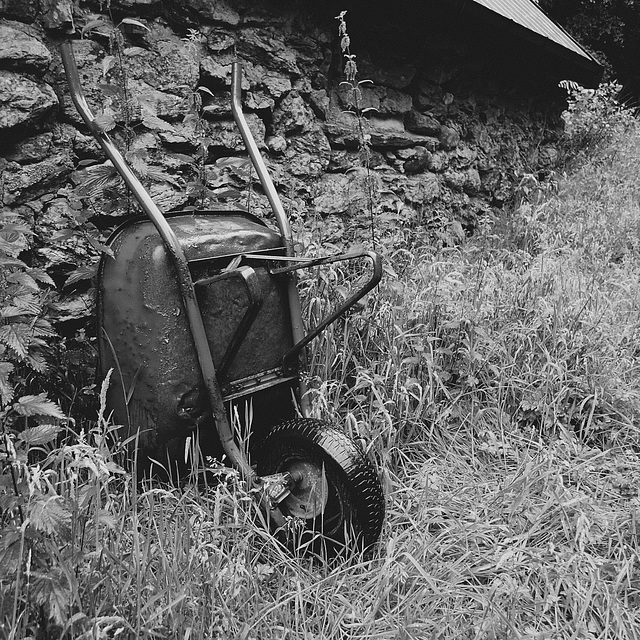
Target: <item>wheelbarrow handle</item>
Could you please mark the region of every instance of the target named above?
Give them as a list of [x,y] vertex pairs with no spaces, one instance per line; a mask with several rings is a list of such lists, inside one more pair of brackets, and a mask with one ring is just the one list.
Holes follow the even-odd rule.
[[236,60],[232,65],[231,107],[233,116],[246,148],[258,175],[262,187],[268,200],[280,231],[286,245],[288,255],[293,255],[293,244],[291,226],[278,193],[270,176],[264,161],[249,127],[243,112],[241,102],[242,64]]
[[73,103],[90,131],[118,172],[144,212],[149,217],[170,250],[180,252],[178,241],[162,213],[153,201],[116,146],[106,132],[99,124],[91,111],[83,92],[72,46],[71,41],[65,41],[60,44],[60,51],[67,81]]
[[[263,159],[243,113],[241,102],[242,84],[242,64],[237,61],[232,64],[231,108],[233,116],[269,203],[283,239],[287,256],[294,257],[294,246],[292,236],[291,226],[277,191],[269,174]],[[301,340],[304,336],[304,327],[299,297],[294,272],[288,278],[286,285],[288,290],[289,312],[293,340]],[[310,404],[306,392],[306,382],[301,378],[299,382],[299,389],[301,408],[304,415],[308,415],[310,411]]]

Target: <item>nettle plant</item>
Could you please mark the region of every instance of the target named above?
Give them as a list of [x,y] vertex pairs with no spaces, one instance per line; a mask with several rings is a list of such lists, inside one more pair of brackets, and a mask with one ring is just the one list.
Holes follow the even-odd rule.
[[[149,145],[137,143],[140,133],[177,133],[172,123],[158,116],[156,103],[130,89],[130,65],[133,59],[146,53],[146,49],[129,44],[127,34],[141,35],[149,31],[149,27],[138,20],[126,17],[116,24],[109,9],[108,17],[91,20],[82,30],[82,36],[104,41],[108,52],[102,60],[102,80],[98,85],[103,97],[103,108],[94,121],[114,139],[132,170],[148,190],[156,183],[167,183],[178,189],[185,190],[192,206],[203,208],[212,200],[223,197],[234,197],[235,194],[220,193],[216,186],[211,187],[208,164],[210,147],[213,142],[203,108],[209,96],[215,97],[208,87],[200,84],[194,88],[182,85],[185,94],[182,124],[192,131],[190,142],[196,148],[193,155],[176,152],[167,153],[186,173],[185,177],[171,175],[155,164]],[[88,159],[86,168],[83,161],[79,162],[80,175],[74,195],[84,207],[100,215],[130,215],[136,206],[131,194],[125,187],[118,173],[110,163],[95,165]],[[198,62],[204,37],[198,29],[189,29],[187,35],[182,39],[194,61]]]
[[55,373],[47,361],[54,360],[54,346],[62,340],[47,319],[57,299],[52,278],[43,270],[29,265],[28,261],[35,256],[33,236],[29,226],[17,215],[0,213],[0,635],[7,626],[18,637],[28,637],[34,624],[51,622],[61,627],[69,622],[72,613],[80,608],[81,584],[97,572],[95,552],[106,530],[116,526],[108,508],[113,499],[110,486],[123,472],[113,457],[119,453],[111,444],[113,427],[104,419],[107,381],[103,384],[97,421],[92,422],[88,432],[74,433],[75,424],[45,392],[36,392],[46,386],[45,377]]
[[30,266],[19,257],[30,247],[31,230],[20,217],[5,213],[0,219],[0,485],[0,595],[4,595],[7,586],[17,588],[15,582],[22,567],[26,551],[35,537],[54,528],[65,520],[54,502],[49,501],[46,491],[38,491],[34,482],[41,469],[29,465],[30,448],[54,441],[66,418],[58,405],[50,400],[45,393],[33,394],[26,393],[30,382],[47,371],[46,355],[49,348],[46,340],[57,335],[45,317],[50,298],[49,289],[54,283],[46,272]]
[[3,409],[15,398],[16,386],[12,381],[17,376],[22,383],[30,373],[45,373],[47,367],[44,353],[48,347],[44,339],[56,335],[50,324],[44,317],[48,301],[48,288],[55,283],[44,270],[29,267],[19,256],[29,249],[32,232],[29,226],[20,216],[4,212],[0,217],[0,322],[0,398]]
[[[91,278],[102,245],[89,229],[87,221],[70,209],[69,228],[59,230],[46,239],[34,231],[31,222],[12,212],[0,213],[0,636],[7,624],[17,637],[28,637],[28,626],[38,617],[64,625],[78,600],[78,582],[84,569],[79,565],[95,548],[85,536],[98,527],[112,526],[102,507],[111,499],[105,486],[120,473],[106,446],[109,427],[104,419],[93,420],[89,433],[74,433],[75,423],[44,390],[52,387],[60,374],[59,353],[65,349],[66,339],[57,333],[50,321],[61,299],[54,278],[63,277],[65,286],[76,286],[79,281]],[[84,256],[85,263],[75,265],[70,272],[65,256]],[[83,244],[94,250],[90,253],[81,249]]]
[[371,170],[371,135],[369,131],[369,124],[366,118],[366,114],[374,109],[370,107],[363,107],[362,84],[371,84],[371,80],[358,80],[358,71],[356,59],[356,55],[351,52],[350,46],[351,42],[345,18],[347,10],[341,12],[336,18],[339,22],[338,31],[340,39],[340,46],[344,59],[344,73],[346,80],[340,83],[348,88],[349,111],[355,115],[357,126],[358,142],[362,165],[366,169],[365,185],[366,199],[370,222],[370,230],[372,246],[376,247],[374,208],[376,193],[376,187],[373,174]]

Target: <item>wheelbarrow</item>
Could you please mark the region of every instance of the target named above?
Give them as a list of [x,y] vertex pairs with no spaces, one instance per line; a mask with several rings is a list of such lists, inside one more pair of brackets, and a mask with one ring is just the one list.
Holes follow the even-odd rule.
[[[83,94],[71,42],[61,44],[62,59],[72,99],[86,125],[125,182],[145,215],[125,222],[112,235],[98,271],[97,324],[100,374],[112,374],[106,401],[115,423],[124,427],[140,475],[160,470],[166,474],[184,473],[186,442],[197,442],[202,452],[232,464],[247,482],[274,527],[281,530],[293,522],[307,532],[305,545],[331,553],[346,548],[368,549],[378,540],[384,516],[384,498],[377,471],[357,443],[338,428],[311,417],[303,376],[305,347],[378,284],[382,273],[380,256],[372,252],[347,253],[312,260],[295,256],[290,223],[246,121],[241,106],[241,64],[232,64],[231,102],[233,115],[276,221],[277,231],[243,208],[218,208],[162,214],[92,113]],[[305,330],[295,276],[299,269],[352,260],[370,262],[370,279],[310,331]]]

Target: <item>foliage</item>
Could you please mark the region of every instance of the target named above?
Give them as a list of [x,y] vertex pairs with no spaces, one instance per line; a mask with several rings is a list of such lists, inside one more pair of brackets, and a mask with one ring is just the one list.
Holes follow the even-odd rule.
[[133,125],[137,109],[130,95],[126,58],[137,55],[140,49],[134,47],[127,47],[123,31],[124,26],[129,25],[148,31],[148,27],[141,22],[130,18],[124,18],[116,25],[114,21],[109,7],[110,20],[101,18],[88,22],[82,29],[82,36],[93,33],[107,38],[110,54],[104,57],[102,61],[102,74],[104,79],[114,75],[116,89],[110,84],[100,85],[106,95],[117,98],[119,107],[119,113],[106,112],[97,118],[97,124],[102,127],[104,131],[111,131],[116,125],[116,120],[123,122],[127,149],[129,149],[133,136]]
[[[187,184],[188,193],[195,201],[198,207],[203,209],[207,203],[216,198],[216,193],[208,188],[207,163],[209,150],[212,140],[209,134],[207,124],[203,116],[203,96],[213,96],[212,90],[201,84],[191,95],[191,108],[183,120],[184,124],[193,126],[194,136],[197,142],[197,150],[198,154],[196,175],[192,181]],[[204,36],[198,31],[190,28],[187,37],[183,39],[188,45],[194,57],[199,58],[199,45]]]
[[[166,181],[166,175],[150,165],[148,149],[135,145],[136,131],[140,126],[152,131],[172,129],[170,125],[158,118],[153,106],[144,101],[134,100],[129,85],[128,60],[145,51],[139,47],[127,46],[124,29],[129,28],[148,31],[148,27],[138,20],[124,18],[116,24],[113,18],[111,7],[107,6],[108,18],[99,18],[88,22],[83,28],[81,33],[84,38],[90,36],[106,39],[109,53],[102,59],[102,82],[99,87],[105,99],[103,112],[95,116],[95,122],[105,133],[116,134],[122,140],[124,156],[134,173],[145,183]],[[100,165],[91,165],[78,171],[78,185],[74,192],[74,196],[84,208],[91,209],[96,213],[131,214],[133,204],[130,192],[126,190],[118,173],[110,163]],[[94,204],[97,199],[101,199],[99,208]]]
[[[468,241],[434,246],[421,226],[390,226],[378,239],[390,267],[380,290],[324,334],[309,356],[315,415],[340,422],[381,465],[387,496],[387,520],[377,558],[366,562],[358,557],[333,570],[286,554],[264,530],[236,473],[210,466],[206,490],[194,483],[182,487],[138,486],[114,464],[120,452],[107,445],[111,428],[101,412],[96,426],[74,442],[50,442],[60,418],[43,416],[42,425],[10,436],[12,462],[21,483],[24,526],[17,511],[4,512],[0,596],[5,636],[28,637],[46,628],[50,637],[105,638],[281,638],[476,637],[631,639],[637,636],[640,586],[635,572],[638,532],[635,518],[640,492],[638,361],[637,338],[640,333],[639,192],[634,172],[640,153],[640,132],[633,127],[581,163],[553,189],[530,198],[506,220],[490,220]],[[302,282],[309,318],[325,313],[364,274],[335,264],[319,278],[311,272]],[[17,501],[11,481],[2,485],[3,500]],[[312,235],[305,235],[311,253],[326,250]]]
[[29,267],[19,256],[30,246],[31,229],[19,216],[4,212],[1,217],[0,238],[0,362],[0,396],[3,408],[14,399],[15,389],[9,381],[11,375],[18,367],[24,376],[28,371],[44,373],[47,367],[45,357],[47,346],[45,339],[54,335],[51,325],[44,317],[47,304],[47,287],[54,284],[51,278],[44,270]]
[[565,126],[563,139],[565,155],[572,157],[579,153],[595,154],[599,148],[620,137],[634,122],[633,112],[617,101],[621,88],[617,83],[603,83],[596,89],[587,89],[571,81],[562,81],[559,86],[567,91],[567,108],[562,115]]
[[[130,62],[146,52],[142,47],[130,45],[125,34],[132,30],[139,33],[150,30],[143,22],[126,17],[116,23],[108,4],[108,18],[99,18],[86,24],[82,30],[82,36],[108,40],[108,52],[102,60],[102,82],[98,85],[103,97],[103,111],[96,116],[95,121],[114,140],[133,172],[147,189],[158,183],[166,183],[187,193],[190,207],[206,208],[207,203],[220,198],[235,198],[238,193],[223,193],[219,186],[209,187],[210,180],[216,181],[220,174],[214,169],[212,179],[209,173],[209,149],[212,143],[210,128],[204,116],[204,106],[212,91],[202,84],[194,88],[182,87],[185,91],[182,124],[182,133],[189,131],[189,145],[195,147],[195,158],[190,154],[176,152],[168,154],[173,164],[178,167],[177,176],[158,166],[158,161],[143,134],[147,132],[175,133],[174,124],[158,116],[157,104],[130,89]],[[89,166],[82,166],[76,176],[78,185],[74,191],[74,197],[80,201],[83,207],[92,210],[97,215],[129,215],[134,207],[131,193],[125,188],[117,171],[110,163],[96,165],[89,161]],[[204,37],[197,29],[189,29],[184,41],[191,56],[198,62]]]
[[594,43],[598,42],[622,45],[624,41],[625,18],[636,8],[636,0],[600,0],[596,2],[589,0],[570,0],[569,2],[556,0],[540,0],[540,6],[554,17],[559,19],[571,29],[579,39]]
[[[30,378],[46,373],[48,368],[46,357],[52,349],[47,341],[56,335],[45,315],[50,297],[47,289],[55,283],[44,270],[29,267],[20,257],[30,246],[31,229],[19,217],[4,213],[2,219],[0,238],[0,483],[2,489],[0,496],[0,565],[3,578],[16,572],[22,556],[38,533],[67,523],[67,515],[57,501],[29,499],[35,495],[36,487],[27,480],[41,471],[36,467],[30,467],[25,448],[37,447],[56,438],[60,428],[59,423],[65,419],[59,407],[43,393],[27,394]],[[35,522],[35,529],[29,529],[26,523]]]
[[42,394],[23,397],[2,412],[3,441],[0,451],[2,488],[0,531],[0,613],[16,637],[28,637],[33,620],[28,614],[30,608],[52,622],[58,633],[73,627],[84,583],[92,589],[100,577],[102,540],[115,526],[113,481],[123,473],[114,460],[112,451],[107,447],[111,429],[104,419],[104,387],[98,420],[89,433],[74,434],[73,439],[65,438],[67,419],[57,406]]

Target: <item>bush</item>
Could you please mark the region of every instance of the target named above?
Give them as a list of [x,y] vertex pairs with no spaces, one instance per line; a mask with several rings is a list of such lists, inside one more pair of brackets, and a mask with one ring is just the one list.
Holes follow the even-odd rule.
[[581,153],[588,155],[596,152],[620,137],[634,122],[633,112],[618,101],[617,97],[623,88],[614,82],[603,83],[596,89],[587,89],[574,82],[564,80],[559,86],[567,91],[567,108],[562,115],[565,126],[563,139],[565,156],[570,159]]

